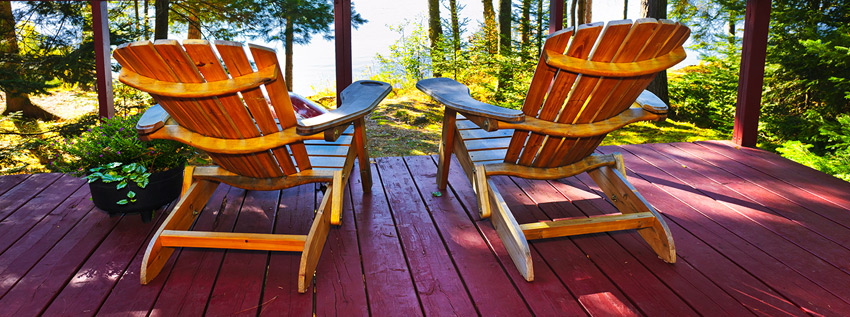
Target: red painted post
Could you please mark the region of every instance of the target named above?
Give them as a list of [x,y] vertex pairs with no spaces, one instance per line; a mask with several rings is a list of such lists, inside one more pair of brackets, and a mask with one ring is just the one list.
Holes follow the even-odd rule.
[[334,0],[335,47],[336,77],[336,89],[338,98],[343,90],[352,83],[352,72],[351,29],[351,0]]
[[733,140],[736,144],[747,147],[755,147],[757,142],[760,105],[763,87],[765,60],[771,8],[771,0],[747,0],[744,28],[743,43],[735,120],[733,134]]
[[550,3],[550,16],[549,35],[559,30],[563,29],[564,10],[565,0],[551,0]]
[[90,3],[92,7],[92,22],[94,37],[94,43],[96,59],[96,87],[98,95],[99,115],[102,118],[111,118],[114,114],[114,104],[112,82],[110,47],[108,20],[107,1],[93,0]]

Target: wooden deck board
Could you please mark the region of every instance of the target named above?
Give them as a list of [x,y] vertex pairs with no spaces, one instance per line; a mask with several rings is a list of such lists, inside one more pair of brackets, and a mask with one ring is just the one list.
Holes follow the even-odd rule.
[[[455,160],[451,165],[448,189],[435,197],[435,157],[378,158],[372,166],[373,190],[364,194],[356,168],[344,196],[343,225],[332,228],[318,267],[314,286],[305,294],[296,293],[299,253],[193,249],[177,250],[159,276],[146,286],[138,283],[139,261],[156,223],[142,224],[138,215],[110,217],[92,206],[83,180],[57,174],[0,176],[0,316],[58,315],[161,316],[213,314],[318,316],[343,315],[575,315],[850,315],[850,221],[850,184],[761,150],[738,148],[726,141],[706,142],[600,147],[601,153],[623,152],[629,179],[645,198],[663,214],[673,234],[678,254],[677,264],[664,264],[637,234],[629,231],[532,241],[531,248],[536,280],[528,284],[518,273],[488,220],[479,219],[473,189]],[[195,230],[306,233],[322,193],[310,184],[281,191],[254,192],[221,185],[195,223]],[[560,180],[530,181],[501,176],[493,177],[520,222],[554,218],[599,215],[616,211],[586,174]],[[167,212],[156,213],[159,221]]]
[[[663,213],[670,215],[673,220],[687,230],[695,233],[702,240],[720,250],[738,265],[746,268],[749,272],[769,285],[781,294],[800,307],[835,312],[836,305],[849,310],[845,303],[810,279],[809,275],[821,283],[830,283],[831,277],[827,277],[817,272],[811,274],[807,271],[799,272],[786,264],[806,266],[812,257],[807,256],[798,258],[786,256],[786,252],[795,252],[801,256],[800,249],[773,235],[752,237],[757,241],[750,241],[736,234],[745,234],[746,232],[731,231],[718,222],[725,222],[726,216],[735,212],[689,186],[682,184],[680,179],[672,177],[663,170],[646,162],[642,162],[632,154],[623,151],[624,157],[629,157],[631,163],[626,163],[627,168],[640,175],[630,175],[631,181],[640,192],[644,194],[651,203]],[[757,224],[748,221],[737,225],[745,226],[743,230],[761,230]],[[677,251],[683,257],[687,258],[687,249],[677,242]],[[656,186],[663,189],[663,193],[654,191],[648,186]],[[768,244],[776,243],[787,248],[775,248]],[[779,250],[779,252],[767,252],[771,249]],[[733,225],[730,220],[727,225]]]

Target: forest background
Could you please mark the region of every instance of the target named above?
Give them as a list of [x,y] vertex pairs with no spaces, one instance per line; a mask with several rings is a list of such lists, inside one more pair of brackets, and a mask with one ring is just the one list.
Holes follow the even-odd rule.
[[[392,83],[397,91],[369,118],[370,147],[375,156],[428,154],[436,152],[442,111],[413,87],[417,80],[434,76],[452,77],[470,86],[474,96],[482,101],[519,109],[549,27],[548,0],[474,0],[477,12],[471,12],[458,0],[426,0],[428,12],[399,25],[384,26],[397,34],[396,41],[375,58],[375,64],[361,75]],[[23,2],[14,4],[4,1],[0,3],[0,89],[5,107],[0,123],[0,174],[51,171],[50,162],[59,154],[52,142],[78,134],[97,122],[95,115],[84,110],[93,103],[94,55],[89,2]],[[759,146],[846,180],[850,180],[850,5],[846,0],[773,0],[759,131]],[[691,49],[699,54],[699,63],[660,76],[650,88],[671,104],[670,120],[659,123],[642,123],[610,135],[607,144],[690,141],[698,139],[728,139],[732,128],[738,80],[745,0],[639,0],[640,13],[630,8],[630,0],[623,0],[622,16],[669,18],[689,26],[692,31]],[[159,39],[180,33],[180,37],[279,43],[283,50],[286,83],[293,83],[293,50],[317,37],[329,39],[332,35],[334,2],[327,0],[136,0],[109,2],[110,37],[112,46],[140,39]],[[152,104],[151,98],[115,81],[114,90],[119,116],[137,112]],[[592,0],[570,0],[565,4],[564,25],[569,26],[595,21]],[[333,87],[323,87],[311,98],[333,108]],[[370,17],[360,15],[355,4],[352,20],[355,27],[365,25]]]

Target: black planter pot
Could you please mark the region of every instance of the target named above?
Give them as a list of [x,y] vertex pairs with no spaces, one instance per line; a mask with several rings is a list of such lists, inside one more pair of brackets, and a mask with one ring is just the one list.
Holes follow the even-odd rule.
[[[181,191],[184,167],[182,166],[161,172],[152,173],[149,178],[149,182],[145,188],[140,188],[133,182],[129,182],[127,186],[121,189],[116,189],[117,183],[104,183],[99,180],[89,184],[94,205],[112,216],[121,213],[140,213],[143,221],[148,222],[152,219],[153,211],[179,197]],[[136,201],[122,205],[116,203],[121,200],[127,198],[127,193],[132,190],[135,194]]]

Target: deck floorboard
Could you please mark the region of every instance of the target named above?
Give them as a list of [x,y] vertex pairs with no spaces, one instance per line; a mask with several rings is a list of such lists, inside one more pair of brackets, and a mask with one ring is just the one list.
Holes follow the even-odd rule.
[[[109,216],[91,205],[85,181],[64,174],[0,175],[0,316],[62,315],[147,316],[221,315],[362,316],[407,315],[673,315],[677,316],[718,315],[850,315],[850,196],[850,184],[765,151],[738,147],[727,141],[702,142],[599,147],[601,153],[622,152],[630,181],[667,221],[677,247],[678,263],[664,264],[636,232],[628,231],[531,241],[535,282],[526,282],[518,273],[489,220],[479,218],[474,191],[456,161],[452,161],[447,190],[437,193],[435,156],[376,158],[372,164],[373,188],[364,193],[356,168],[344,196],[342,225],[331,229],[313,283],[306,294],[297,293],[299,253],[178,248],[157,278],[147,285],[139,285],[139,267],[148,240],[170,209],[159,210],[151,223],[143,223],[138,215]],[[306,234],[322,196],[314,184],[277,191],[247,191],[223,185],[217,189],[194,225],[193,230]],[[586,174],[558,180],[538,181],[501,176],[493,178],[519,222],[609,214],[618,212]]]

